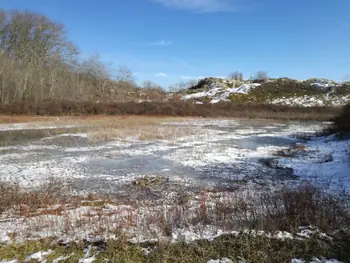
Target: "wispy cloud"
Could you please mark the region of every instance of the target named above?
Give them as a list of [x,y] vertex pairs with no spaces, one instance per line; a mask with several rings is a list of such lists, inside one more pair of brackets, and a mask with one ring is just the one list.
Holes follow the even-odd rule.
[[170,46],[174,45],[174,42],[170,40],[162,40],[152,43],[150,43],[150,45],[155,46]]
[[158,72],[160,73],[156,73],[155,76],[155,77],[159,77],[164,78],[169,76],[167,74],[163,72]]
[[236,11],[238,8],[238,1],[240,0],[152,0],[154,1],[168,7],[172,7],[175,8],[195,11],[202,12],[215,12],[232,11]]

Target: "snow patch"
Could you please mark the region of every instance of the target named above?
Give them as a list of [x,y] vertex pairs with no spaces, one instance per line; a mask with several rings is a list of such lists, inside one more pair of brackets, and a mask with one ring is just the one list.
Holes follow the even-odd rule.
[[24,262],[27,262],[31,260],[36,260],[40,262],[46,262],[45,256],[46,257],[53,253],[53,252],[51,249],[47,251],[40,251],[33,254],[25,258]]
[[224,257],[224,258],[216,260],[210,259],[212,260],[207,261],[207,263],[232,263],[234,262],[230,259]]
[[324,94],[326,95],[314,96],[309,96],[307,95],[299,97],[287,97],[289,98],[284,97],[275,99],[270,101],[269,103],[278,105],[299,106],[305,107],[324,106],[338,106],[336,107],[342,106],[346,104],[350,101],[350,95],[342,96],[334,96],[330,94]]
[[72,256],[61,256],[57,258],[52,261],[52,263],[57,263],[61,261],[64,261],[70,258]]
[[350,168],[350,164],[347,158],[348,150],[350,147],[350,140],[340,141],[323,137],[319,138],[316,138],[310,141],[305,145],[308,153],[306,156],[297,156],[294,158],[280,158],[278,161],[278,166],[285,168],[292,168],[294,174],[302,179],[314,182],[316,185],[323,186],[328,186],[331,190],[350,189],[350,179],[349,174]]
[[40,123],[33,122],[31,123],[18,123],[4,124],[0,124],[0,131],[7,131],[26,130],[44,130],[49,129],[68,128],[72,128],[79,127],[76,125],[64,125],[56,124],[46,125],[48,124]]
[[183,100],[196,99],[207,97],[209,98],[211,103],[217,103],[223,101],[229,101],[229,99],[230,95],[235,94],[247,94],[250,90],[259,86],[261,86],[261,84],[253,83],[249,83],[251,84],[245,84],[239,87],[235,88],[226,88],[220,85],[212,84],[207,91],[196,92],[191,94],[185,95],[182,98]]
[[96,260],[96,256],[94,256],[87,258],[79,259],[78,263],[91,263],[95,261]]
[[[309,261],[309,263],[342,263],[342,262],[335,259],[318,259],[320,258],[313,257],[311,261]],[[308,263],[303,259],[293,259],[292,258],[291,263]]]

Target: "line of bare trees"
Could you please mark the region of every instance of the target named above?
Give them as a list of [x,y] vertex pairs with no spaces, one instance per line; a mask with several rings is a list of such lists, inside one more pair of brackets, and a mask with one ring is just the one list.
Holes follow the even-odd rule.
[[[268,79],[268,73],[265,71],[260,71],[262,70],[258,71],[255,74],[249,78],[252,81],[263,81],[267,79]],[[234,71],[236,72],[230,73],[228,77],[233,80],[238,81],[244,81],[243,73],[239,71]]]
[[91,56],[83,61],[79,60],[78,48],[72,43],[67,38],[64,26],[51,20],[43,15],[26,11],[6,11],[0,8],[0,103],[5,104],[20,101],[39,103],[44,100],[61,100],[90,101],[105,100],[126,101],[140,95],[140,99],[154,99],[162,95],[159,89],[151,89],[140,92],[133,81],[132,72],[126,68],[121,68],[116,76],[112,76],[111,69],[96,56]]

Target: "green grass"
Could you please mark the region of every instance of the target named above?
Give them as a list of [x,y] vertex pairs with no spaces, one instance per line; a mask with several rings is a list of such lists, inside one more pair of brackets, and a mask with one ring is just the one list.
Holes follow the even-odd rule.
[[304,82],[298,82],[294,80],[290,79],[277,79],[276,81],[263,83],[261,86],[251,89],[247,95],[243,94],[234,94],[230,97],[231,101],[247,102],[251,101],[261,103],[271,100],[284,97],[302,97],[306,95],[319,96],[325,93],[318,88],[311,85],[311,84]]
[[[94,247],[91,252],[90,256],[96,255],[96,262],[105,262],[106,258],[110,262],[127,263],[132,262],[163,263],[170,262],[174,263],[197,262],[206,262],[211,259],[220,259],[224,257],[230,258],[233,262],[237,262],[237,259],[243,258],[252,263],[289,262],[294,258],[302,258],[309,261],[312,257],[325,258],[335,258],[344,262],[350,262],[350,252],[347,247],[350,247],[350,235],[336,237],[331,241],[315,236],[305,240],[293,240],[289,239],[283,240],[274,239],[261,236],[256,237],[246,234],[239,234],[238,236],[228,235],[224,235],[217,238],[213,241],[202,240],[190,243],[164,243],[137,245],[129,243],[126,239],[122,238],[119,240],[109,240],[100,247]],[[71,243],[67,246],[60,245],[55,240],[49,239],[44,239],[39,241],[29,241],[24,244],[0,246],[0,259],[18,259],[20,263],[28,256],[39,251],[48,251],[50,248],[54,252],[47,257],[49,263],[61,256],[70,256],[70,258],[62,262],[76,262],[84,256],[84,247],[86,248],[88,244],[83,242]],[[151,251],[147,256],[142,250],[142,248],[151,248]]]
[[[84,255],[83,249],[83,245],[79,243],[73,243],[67,248],[63,246],[58,244],[55,239],[49,238],[46,239],[42,239],[37,241],[29,241],[22,243],[10,245],[0,245],[0,260],[9,260],[16,259],[20,262],[24,262],[25,258],[35,253],[41,251],[45,251],[52,250],[54,252],[47,257],[49,263],[50,262],[57,257],[71,255],[71,257],[68,262],[76,262]],[[29,261],[32,262],[37,262],[35,261]]]

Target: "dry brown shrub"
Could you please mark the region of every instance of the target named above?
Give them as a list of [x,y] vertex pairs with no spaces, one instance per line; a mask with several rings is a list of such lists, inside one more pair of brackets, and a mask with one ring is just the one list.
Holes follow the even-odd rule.
[[350,224],[350,216],[349,212],[350,202],[350,196],[345,191],[343,195],[336,196],[327,193],[321,189],[308,184],[304,184],[296,188],[286,188],[274,194],[266,193],[261,198],[261,206],[263,211],[263,216],[262,225],[268,229],[279,230],[289,230],[296,229],[300,226],[315,226],[326,232],[330,232],[338,229],[347,228]]
[[26,102],[18,102],[0,105],[0,113],[5,114],[27,114],[50,115],[60,116],[63,115],[132,115],[155,116],[161,116],[218,117],[247,118],[269,119],[288,120],[328,120],[334,118],[339,112],[339,108],[327,107],[293,107],[276,105],[254,104],[242,104],[228,103],[224,102],[215,104],[194,104],[190,101],[168,102],[144,102],[140,103],[132,102],[112,102],[108,103],[84,102],[76,102],[64,100],[60,101],[51,100],[39,105]]
[[21,188],[18,184],[10,183],[0,182],[0,214],[7,210],[11,208],[17,210],[19,209],[20,213],[25,215],[38,209],[39,208],[43,208],[55,204],[66,203],[66,201],[72,197],[66,192],[67,190],[64,185],[61,181],[56,179],[52,179],[47,183],[42,185],[39,189],[33,190],[28,190]]

